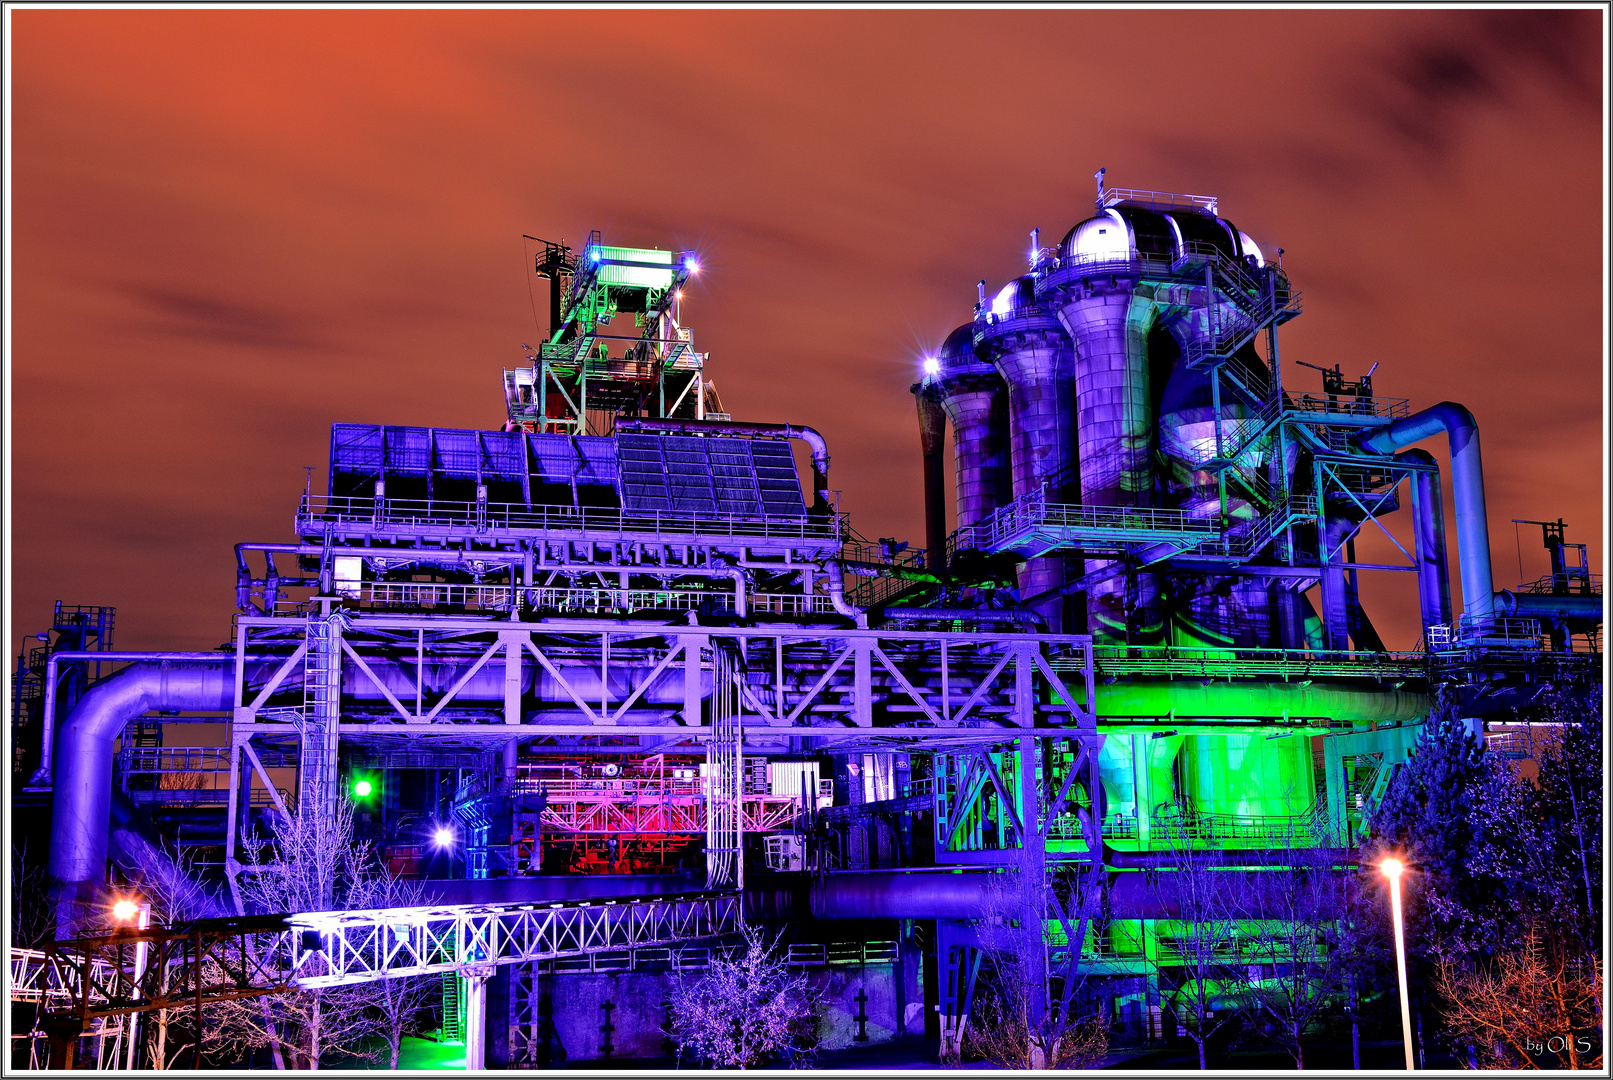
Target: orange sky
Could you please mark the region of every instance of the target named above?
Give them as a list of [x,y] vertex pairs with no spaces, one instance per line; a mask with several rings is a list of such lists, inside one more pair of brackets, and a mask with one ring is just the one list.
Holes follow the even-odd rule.
[[[828,436],[844,505],[861,533],[922,539],[918,445],[910,385],[920,353],[970,316],[977,278],[996,285],[1021,270],[1030,227],[1052,242],[1090,213],[1094,169],[1106,165],[1111,184],[1219,195],[1223,213],[1270,251],[1280,244],[1307,313],[1283,332],[1283,356],[1360,372],[1378,360],[1377,390],[1422,406],[1447,398],[1468,404],[1482,427],[1497,588],[1519,578],[1511,518],[1565,518],[1600,570],[1602,555],[1603,102],[1600,12],[1494,11],[170,11],[12,10],[12,629],[19,635],[47,626],[52,601],[116,605],[121,648],[210,648],[229,638],[236,540],[286,541],[305,465],[323,466],[332,421],[494,428],[503,420],[500,377],[547,316],[520,234],[700,249],[705,270],[684,307],[726,406],[739,419],[809,423]],[[1378,575],[1362,591],[1391,648],[1416,641],[1416,594],[1409,575]],[[1524,578],[1544,572],[1538,529],[1524,535]],[[1288,365],[1285,383],[1311,389],[1317,375]],[[1387,544],[1364,540],[1360,558],[1386,559]]]

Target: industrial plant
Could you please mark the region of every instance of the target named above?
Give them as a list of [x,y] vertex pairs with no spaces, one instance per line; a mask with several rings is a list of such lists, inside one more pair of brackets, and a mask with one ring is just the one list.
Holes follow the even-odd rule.
[[[425,986],[408,1022],[471,1070],[688,1063],[673,999],[757,931],[812,1009],[780,1057],[906,1045],[928,1062],[969,1064],[978,1039],[1019,1016],[1034,1064],[1070,1063],[1055,1048],[1079,1020],[1115,1049],[1185,1045],[1229,991],[1207,989],[1189,880],[1241,888],[1240,933],[1285,919],[1264,885],[1320,851],[1324,876],[1348,877],[1374,811],[1439,709],[1499,754],[1532,737],[1518,715],[1547,687],[1600,701],[1602,587],[1565,522],[1537,523],[1552,575],[1501,589],[1492,565],[1479,422],[1463,405],[1381,396],[1368,369],[1324,368],[1279,347],[1303,300],[1281,263],[1201,196],[1103,186],[1091,211],[1050,246],[1033,232],[1023,274],[1005,282],[959,282],[961,324],[913,372],[926,527],[922,543],[862,537],[839,507],[833,450],[802,401],[797,424],[750,423],[727,414],[682,311],[702,272],[696,252],[545,241],[532,269],[549,284],[551,329],[503,379],[504,421],[483,431],[331,422],[328,468],[288,511],[293,533],[236,544],[235,618],[211,653],[118,652],[113,609],[62,604],[13,672],[13,816],[36,821],[50,932],[10,957],[14,1067],[291,1066],[272,1037],[226,1057],[208,1018],[226,1007],[275,1031],[305,1023],[285,1002],[314,991]],[[297,877],[289,823],[348,829],[396,903],[341,901],[361,872],[338,868],[301,909],[266,909],[273,883]],[[1421,643],[1393,651],[1361,599],[1363,574],[1417,596]],[[1370,563],[1356,553],[1361,536],[1386,537],[1395,558]],[[1016,1007],[1001,957],[1036,975]],[[1360,988],[1400,1023],[1394,985]]]

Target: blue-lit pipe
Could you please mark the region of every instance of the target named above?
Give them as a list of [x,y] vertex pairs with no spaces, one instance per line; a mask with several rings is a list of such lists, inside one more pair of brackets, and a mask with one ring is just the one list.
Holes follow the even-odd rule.
[[1430,626],[1451,624],[1451,600],[1445,538],[1444,511],[1440,479],[1435,460],[1426,450],[1413,449],[1397,453],[1396,459],[1425,465],[1430,468],[1412,474],[1411,485],[1415,547],[1422,621],[1425,632]]
[[1360,439],[1360,447],[1370,452],[1386,455],[1444,431],[1448,436],[1451,456],[1458,550],[1465,616],[1483,621],[1494,614],[1493,585],[1478,425],[1470,411],[1462,405],[1446,401],[1378,429]]
[[92,687],[62,722],[52,766],[54,795],[48,868],[53,890],[67,903],[93,901],[104,879],[110,817],[114,742],[130,719],[152,710],[226,711],[234,705],[234,656],[221,656],[213,663],[137,663]]
[[1601,621],[1603,617],[1603,597],[1596,595],[1567,595],[1519,593],[1503,590],[1494,595],[1495,614],[1505,617],[1531,618],[1554,621],[1558,620]]

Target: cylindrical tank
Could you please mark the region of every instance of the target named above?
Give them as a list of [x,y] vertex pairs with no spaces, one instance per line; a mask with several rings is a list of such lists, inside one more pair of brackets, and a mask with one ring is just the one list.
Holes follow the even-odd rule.
[[[1149,211],[1107,211],[1073,228],[1061,245],[1059,270],[1043,279],[1040,295],[1066,328],[1074,349],[1074,386],[1078,418],[1079,500],[1083,504],[1101,506],[1145,506],[1154,504],[1153,454],[1155,439],[1147,340],[1158,314],[1157,305],[1140,285],[1139,251],[1169,259],[1173,237],[1163,216]],[[1162,636],[1163,620],[1155,575],[1119,573],[1095,583],[1088,591],[1088,630],[1102,641],[1153,643]],[[1115,568],[1107,561],[1088,560],[1088,575]],[[1135,227],[1130,217],[1141,215]]]
[[977,522],[1012,499],[1012,481],[1010,472],[1008,394],[998,370],[975,355],[973,322],[956,328],[947,338],[937,358],[937,371],[927,375],[922,384],[925,393],[933,395],[952,424],[956,483],[955,498],[957,525],[961,528]]
[[[1007,384],[1010,421],[1013,496],[1016,500],[1041,491],[1053,503],[1079,501],[1080,483],[1075,451],[1077,443],[1073,352],[1058,318],[1034,302],[1035,278],[1027,274],[1009,283],[979,309],[974,327],[976,354],[993,363]],[[1018,570],[1018,585],[1022,599],[1043,598],[1032,605],[1056,634],[1065,631],[1066,598],[1057,594],[1070,578],[1071,560],[1060,555],[1027,559]]]

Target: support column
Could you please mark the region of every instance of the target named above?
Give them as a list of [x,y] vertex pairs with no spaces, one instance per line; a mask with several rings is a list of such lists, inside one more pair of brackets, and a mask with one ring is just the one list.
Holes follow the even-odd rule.
[[518,726],[522,720],[521,698],[522,690],[522,661],[523,645],[530,637],[527,633],[506,631],[500,633],[500,640],[505,644],[504,689],[504,706],[505,724]]
[[684,652],[684,696],[683,723],[690,727],[699,727],[702,723],[702,704],[703,696],[701,692],[702,655],[710,640],[705,635],[685,635],[680,638]]
[[489,967],[466,970],[465,984],[467,993],[466,1010],[466,1025],[464,1034],[466,1055],[466,1072],[472,1072],[487,1069],[488,1017],[487,981],[492,972]]
[[854,668],[854,686],[853,721],[857,727],[872,727],[872,660],[873,640],[859,637],[852,640]]

